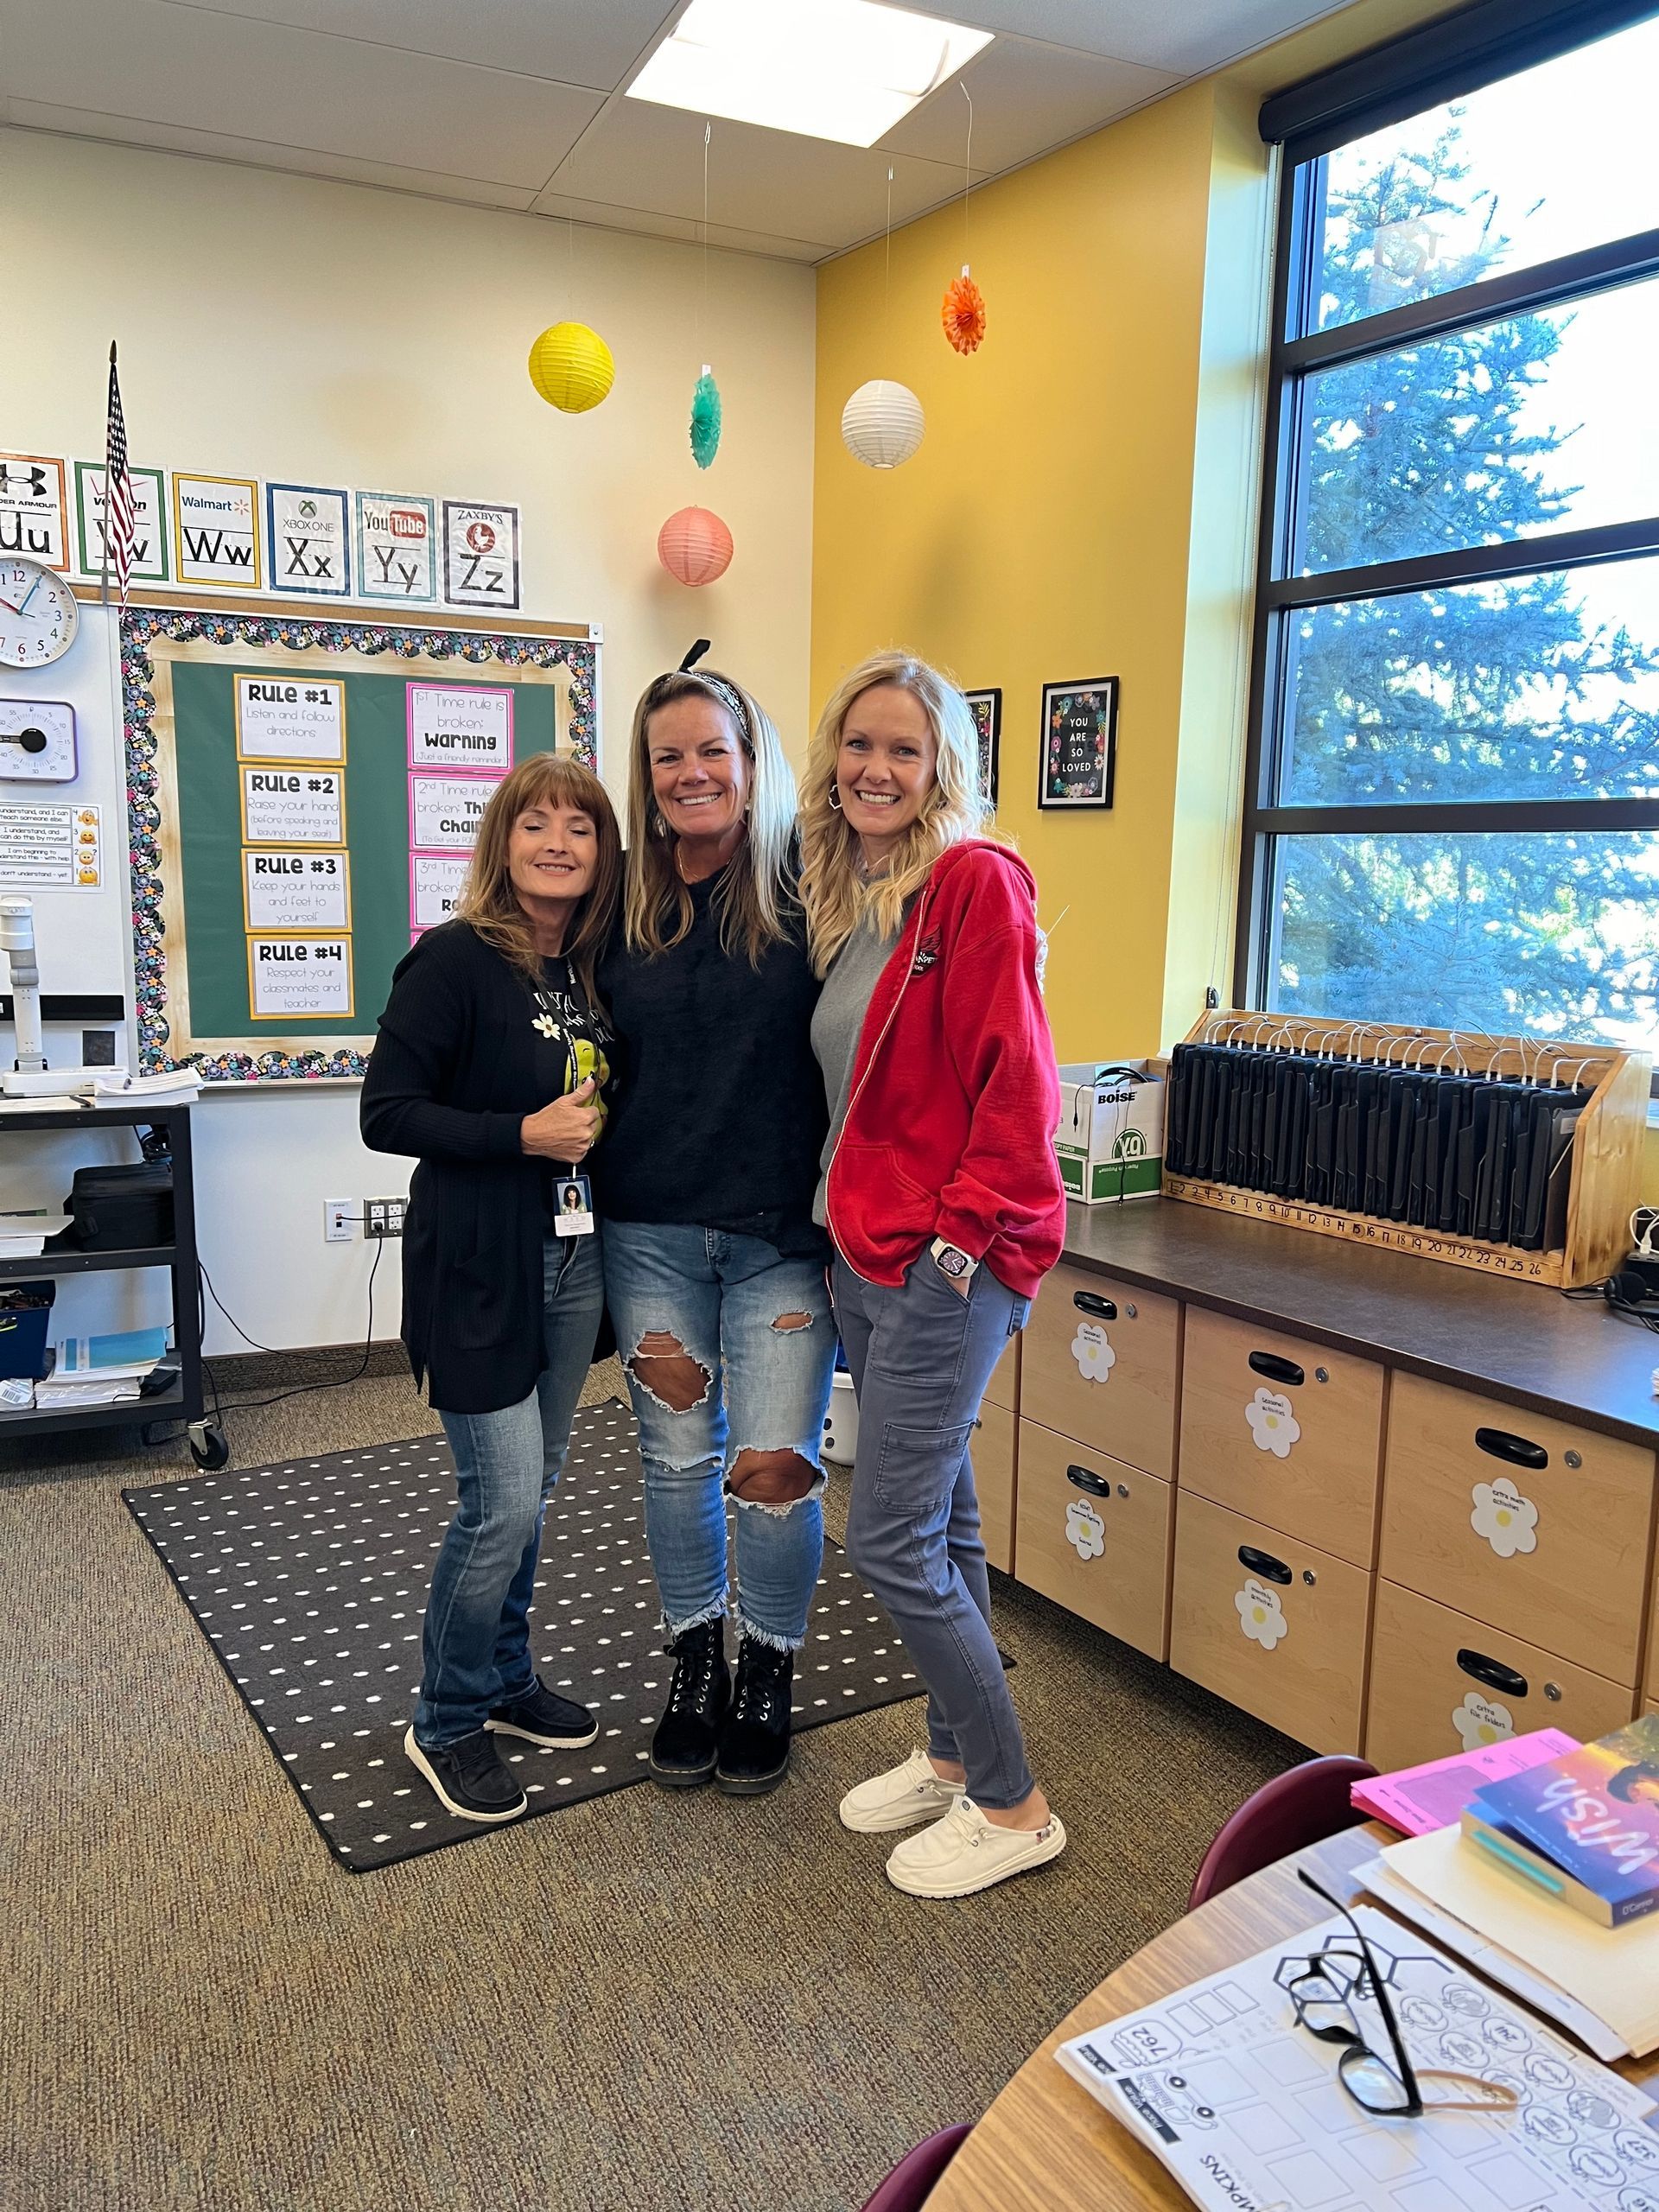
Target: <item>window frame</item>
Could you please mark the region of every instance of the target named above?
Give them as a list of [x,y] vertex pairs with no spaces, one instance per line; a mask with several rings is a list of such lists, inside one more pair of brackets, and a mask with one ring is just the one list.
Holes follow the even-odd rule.
[[1564,14],[1554,0],[1502,0],[1508,29],[1498,35],[1492,0],[1268,101],[1262,113],[1262,137],[1281,141],[1249,702],[1233,982],[1235,1005],[1267,1007],[1272,982],[1278,919],[1271,897],[1276,839],[1299,834],[1659,832],[1659,792],[1650,798],[1300,805],[1280,804],[1286,734],[1283,710],[1295,616],[1301,608],[1659,555],[1659,515],[1308,575],[1298,574],[1300,515],[1294,493],[1309,380],[1319,372],[1503,316],[1565,304],[1659,276],[1659,228],[1645,230],[1320,332],[1317,327],[1320,232],[1328,155],[1359,137],[1659,14],[1655,0],[1607,0]]

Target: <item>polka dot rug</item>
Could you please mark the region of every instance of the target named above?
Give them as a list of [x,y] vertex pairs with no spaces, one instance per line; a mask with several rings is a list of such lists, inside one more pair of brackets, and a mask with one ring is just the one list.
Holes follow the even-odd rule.
[[[406,1758],[402,1745],[418,1689],[424,1604],[434,1562],[454,1506],[453,1463],[442,1437],[421,1439],[122,1493],[341,1867],[364,1872],[497,1830],[464,1822],[447,1813]],[[596,1712],[600,1737],[578,1752],[500,1739],[535,1816],[647,1779],[647,1747],[671,1680],[645,1537],[634,1421],[626,1408],[610,1402],[577,1412],[565,1471],[548,1513],[530,1628],[536,1668],[550,1688]],[[798,1731],[919,1694],[920,1683],[889,1622],[830,1541],[795,1681],[794,1724]]]

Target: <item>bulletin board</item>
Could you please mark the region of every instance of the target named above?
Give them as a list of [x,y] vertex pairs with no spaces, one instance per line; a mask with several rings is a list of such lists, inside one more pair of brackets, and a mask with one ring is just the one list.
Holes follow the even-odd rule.
[[142,1073],[194,1065],[207,1083],[361,1077],[395,967],[419,933],[445,919],[465,871],[474,829],[493,786],[518,759],[557,751],[596,766],[597,642],[583,629],[402,629],[264,611],[189,611],[136,607],[122,615],[122,658],[135,938],[136,1014]]

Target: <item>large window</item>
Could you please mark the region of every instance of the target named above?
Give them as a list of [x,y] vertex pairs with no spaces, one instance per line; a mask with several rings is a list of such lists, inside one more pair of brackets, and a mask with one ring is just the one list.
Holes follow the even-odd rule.
[[1485,66],[1493,80],[1471,89],[1467,54],[1442,71],[1438,102],[1386,85],[1366,114],[1361,96],[1287,140],[1241,917],[1239,1001],[1286,1012],[1597,1039],[1646,1051],[1659,1046],[1659,12],[1563,53],[1559,35]]

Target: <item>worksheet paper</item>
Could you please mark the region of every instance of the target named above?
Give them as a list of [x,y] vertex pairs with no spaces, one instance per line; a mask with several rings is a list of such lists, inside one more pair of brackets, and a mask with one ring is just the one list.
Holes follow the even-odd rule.
[[[1414,2064],[1467,2073],[1512,2088],[1519,2101],[1515,2111],[1428,2114],[1419,2120],[1385,2120],[1364,2114],[1338,2082],[1338,2048],[1298,2027],[1285,1985],[1324,1942],[1353,1949],[1348,1925],[1338,1917],[1060,2047],[1058,2061],[1158,2157],[1195,2202],[1210,2212],[1659,2212],[1659,2134],[1649,2124],[1654,2101],[1479,1985],[1456,1963],[1382,1916],[1362,1907],[1357,1916],[1378,1956]],[[1355,1998],[1355,2010],[1370,2047],[1386,2051],[1387,2035],[1370,1999]]]

